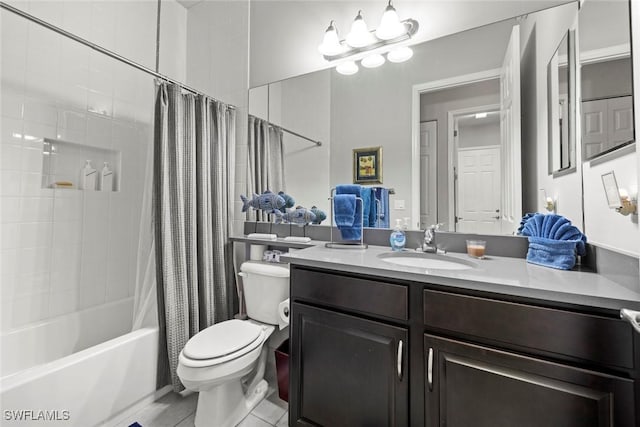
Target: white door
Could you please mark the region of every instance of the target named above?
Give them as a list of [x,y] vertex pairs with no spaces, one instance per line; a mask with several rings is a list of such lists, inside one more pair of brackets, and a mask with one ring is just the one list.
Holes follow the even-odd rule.
[[585,148],[585,154],[587,159],[605,150],[605,146],[607,138],[607,99],[602,100],[586,101],[582,101],[582,143]]
[[500,146],[488,147],[459,149],[457,153],[458,163],[457,167],[456,216],[456,231],[467,233],[500,234],[502,229],[500,212],[501,200],[500,190],[501,186],[501,177]]
[[520,58],[519,25],[514,25],[504,58],[500,76],[501,98],[501,137],[503,174],[501,187],[503,196],[501,208],[502,234],[512,234],[517,230],[522,214],[521,153],[521,135],[520,116],[521,112],[520,99]]
[[420,229],[425,229],[431,225],[437,223],[437,194],[436,171],[437,135],[437,121],[420,122]]

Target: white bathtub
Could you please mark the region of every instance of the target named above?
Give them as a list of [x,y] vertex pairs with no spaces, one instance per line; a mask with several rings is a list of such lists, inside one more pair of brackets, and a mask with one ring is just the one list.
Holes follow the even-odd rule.
[[[69,426],[91,426],[98,425],[112,418],[143,399],[149,399],[156,391],[156,379],[158,344],[158,328],[143,328],[106,341],[66,356],[6,375],[0,379],[0,404],[2,411],[0,424],[10,426],[46,425]],[[33,353],[42,352],[52,357],[75,343],[89,344],[106,334],[105,329],[115,332],[123,319],[113,315],[127,307],[131,308],[131,302],[111,305],[108,321],[102,307],[71,315],[73,319],[62,317],[22,331],[16,331],[2,337],[2,356],[11,351],[5,345],[11,342],[12,348],[31,362]],[[89,337],[80,337],[82,331],[93,331]],[[17,361],[8,361],[6,367],[17,367]],[[129,310],[128,324],[130,329],[131,315]],[[64,326],[72,328],[65,333]],[[41,355],[35,359],[42,359],[46,356]],[[103,328],[99,333],[94,331]]]

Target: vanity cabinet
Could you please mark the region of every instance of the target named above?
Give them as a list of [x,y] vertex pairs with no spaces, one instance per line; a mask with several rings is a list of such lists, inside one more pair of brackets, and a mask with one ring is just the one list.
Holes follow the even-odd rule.
[[634,381],[628,379],[477,345],[425,334],[424,341],[427,369],[425,386],[427,425],[432,426],[463,427],[469,426],[482,427],[508,426],[531,427],[567,427],[636,426],[633,410]]
[[632,328],[622,320],[603,316],[427,289],[423,295],[425,332],[424,339],[426,424],[432,426],[536,426],[557,427],[617,426],[626,427],[637,426],[634,372],[635,366]]
[[640,423],[640,336],[612,310],[522,298],[464,288],[345,273],[293,264],[291,270],[290,425],[355,426],[442,426],[452,427],[483,426],[581,426],[637,427]]
[[[290,425],[353,426],[374,426],[378,425],[403,427],[409,425],[409,418],[407,360],[408,329],[402,324],[402,318],[406,318],[406,286],[331,275],[293,268],[292,272],[291,300],[290,385]],[[366,311],[367,300],[372,302],[371,311]],[[397,304],[385,307],[392,300]]]

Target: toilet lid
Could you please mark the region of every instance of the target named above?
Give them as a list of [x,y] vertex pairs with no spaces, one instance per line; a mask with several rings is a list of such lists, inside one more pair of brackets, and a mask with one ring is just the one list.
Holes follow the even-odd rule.
[[260,337],[262,330],[260,326],[253,324],[249,322],[233,319],[210,326],[197,334],[189,340],[183,350],[183,354],[190,359],[199,360],[204,360],[217,358],[234,353],[246,347]]

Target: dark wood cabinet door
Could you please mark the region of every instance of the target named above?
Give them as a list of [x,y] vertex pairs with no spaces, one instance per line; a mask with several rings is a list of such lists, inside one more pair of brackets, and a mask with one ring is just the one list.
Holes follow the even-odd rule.
[[427,425],[454,427],[498,427],[502,426],[535,427],[585,427],[596,426],[637,427],[637,421],[634,406],[634,381],[632,380],[461,342],[425,334],[425,392]]
[[349,426],[407,426],[408,420],[407,329],[301,304],[292,303],[290,374],[290,420],[293,425],[318,425],[330,427]]

